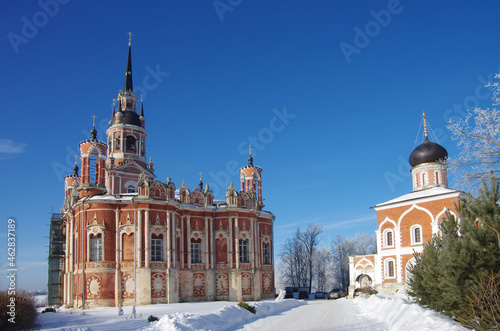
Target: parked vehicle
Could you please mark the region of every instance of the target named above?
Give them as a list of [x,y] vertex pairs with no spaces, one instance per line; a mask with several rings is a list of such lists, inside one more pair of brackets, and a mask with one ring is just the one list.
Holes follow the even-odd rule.
[[309,295],[307,291],[300,291],[299,294],[298,299],[309,299]]
[[317,299],[326,299],[327,297],[327,293],[325,292],[319,291],[314,293],[314,298]]
[[348,293],[347,292],[347,291],[340,289],[332,289],[328,294],[328,299],[336,299],[344,297],[346,297]]
[[284,298],[286,299],[288,298],[292,298],[293,300],[293,292],[289,290],[286,290],[286,293]]

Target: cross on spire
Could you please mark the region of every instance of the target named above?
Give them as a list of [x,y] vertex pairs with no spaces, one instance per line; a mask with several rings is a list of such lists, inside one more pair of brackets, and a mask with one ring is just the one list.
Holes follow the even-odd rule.
[[199,172],[200,178],[200,182],[202,179],[202,172]]
[[252,150],[251,152],[252,146],[251,145],[247,146],[249,147],[249,156],[251,156],[252,152],[251,154]]
[[77,165],[78,155],[74,155],[75,159],[75,165]]
[[131,39],[133,35],[131,32],[128,33],[129,37],[129,46],[131,46]]
[[422,116],[424,123],[424,133],[426,140],[428,137],[427,120],[427,118],[425,114],[425,111],[424,113],[423,111]]
[[98,118],[94,115],[90,116],[93,118],[93,127],[95,127],[95,119]]

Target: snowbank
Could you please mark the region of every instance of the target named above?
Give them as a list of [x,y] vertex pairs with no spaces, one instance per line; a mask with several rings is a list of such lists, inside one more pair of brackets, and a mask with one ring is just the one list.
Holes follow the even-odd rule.
[[151,326],[143,329],[145,331],[173,331],[196,330],[227,330],[234,329],[261,318],[265,318],[280,312],[305,304],[307,303],[302,300],[283,300],[279,301],[264,301],[251,303],[256,309],[256,314],[253,314],[237,305],[227,306],[218,310],[214,313],[202,314],[178,313],[163,316],[158,322],[154,322]]
[[468,330],[458,323],[443,315],[414,303],[410,303],[401,296],[392,296],[380,294],[367,297],[360,297],[355,299],[362,314],[375,320],[384,321],[390,328],[390,330],[403,330],[407,331],[414,330]]

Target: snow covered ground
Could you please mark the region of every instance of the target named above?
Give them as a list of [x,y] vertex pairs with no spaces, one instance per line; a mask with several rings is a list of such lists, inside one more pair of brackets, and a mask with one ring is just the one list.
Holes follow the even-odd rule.
[[[301,300],[289,299],[278,301],[263,301],[252,303],[256,308],[256,315],[237,306],[236,302],[203,302],[140,306],[136,307],[136,319],[128,319],[132,307],[123,307],[124,314],[119,317],[117,308],[104,308],[85,310],[58,309],[56,313],[47,313],[40,315],[41,330],[85,331],[90,330],[142,330],[146,331],[167,330],[255,330],[261,331],[283,329],[288,331],[299,330],[402,330],[406,331],[417,330],[466,330],[457,323],[444,316],[415,304],[411,304],[401,296],[376,295],[366,298],[327,300]],[[158,322],[148,323],[147,319],[150,314],[161,318]]]

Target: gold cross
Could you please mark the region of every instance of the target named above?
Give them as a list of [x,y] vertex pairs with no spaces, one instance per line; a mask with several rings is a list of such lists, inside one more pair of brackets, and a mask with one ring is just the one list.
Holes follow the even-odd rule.
[[252,146],[250,144],[249,146],[249,154],[251,157],[251,150]]
[[75,165],[77,165],[78,155],[74,155],[75,159]]
[[141,99],[141,104],[143,100],[143,95],[142,94],[140,95]]
[[113,103],[113,107],[115,107],[115,105],[116,99],[112,99]]
[[90,116],[93,118],[93,125],[95,128],[95,119],[98,118],[94,115]]
[[202,172],[199,172],[200,178],[200,182],[202,178]]
[[425,114],[425,112],[423,112],[422,116],[424,123],[424,134],[426,138],[428,133],[427,126],[427,118]]
[[131,46],[131,37],[134,35],[130,32],[128,33],[129,37],[129,46]]

